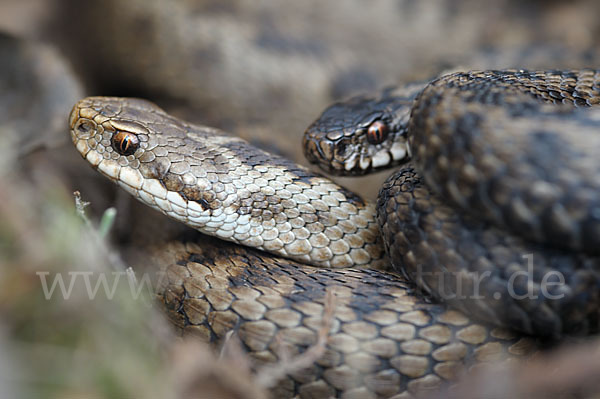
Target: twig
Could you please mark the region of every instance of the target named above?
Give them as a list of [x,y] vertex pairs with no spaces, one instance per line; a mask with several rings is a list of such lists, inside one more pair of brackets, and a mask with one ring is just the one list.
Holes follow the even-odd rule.
[[248,375],[251,375],[252,361],[244,350],[240,341],[234,331],[230,331],[225,334],[224,343],[219,354],[219,360],[222,360],[226,358],[236,365]]
[[291,357],[285,345],[281,342],[281,337],[277,336],[279,340],[277,354],[280,361],[275,364],[262,367],[257,373],[256,380],[259,385],[263,387],[268,388],[275,386],[285,375],[293,373],[311,366],[316,361],[324,355],[330,329],[334,318],[335,304],[335,296],[332,290],[327,289],[325,299],[325,303],[321,327],[318,332],[317,337],[317,342],[303,353],[295,357]]

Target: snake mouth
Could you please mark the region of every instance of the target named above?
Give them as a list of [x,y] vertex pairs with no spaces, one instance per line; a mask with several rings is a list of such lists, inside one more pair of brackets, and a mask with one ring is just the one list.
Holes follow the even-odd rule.
[[401,163],[406,157],[406,150],[400,147],[391,149],[384,148],[374,152],[366,152],[360,150],[361,146],[352,142],[353,141],[345,137],[332,143],[328,140],[311,138],[305,138],[304,151],[306,159],[312,164],[316,164],[319,168],[327,173],[334,175],[344,175],[359,176],[374,172],[379,170],[388,168],[392,165]]
[[333,142],[327,140],[309,139],[305,146],[305,156],[310,163],[318,165],[324,172],[334,175],[341,175],[360,176],[386,169],[398,165],[405,163],[410,160],[410,152],[407,143],[399,141],[393,143],[391,147],[385,146],[381,148],[374,148],[374,146],[366,147],[360,143],[354,143],[350,138],[343,138]]
[[327,173],[334,175],[359,175],[367,172],[353,166],[358,165],[352,162],[356,157],[352,152],[348,153],[348,149],[354,147],[348,138],[343,138],[334,142],[328,140],[305,136],[304,141],[304,150],[305,158],[312,164],[316,164],[319,168]]

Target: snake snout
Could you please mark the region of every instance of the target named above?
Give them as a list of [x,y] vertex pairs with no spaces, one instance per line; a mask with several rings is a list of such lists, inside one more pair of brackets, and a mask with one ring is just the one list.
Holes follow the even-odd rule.
[[78,103],[72,107],[72,108],[69,115],[69,128],[72,129],[73,129],[79,117],[78,107]]
[[[318,130],[312,130],[309,128],[304,135],[303,140],[303,149],[305,157],[310,163],[318,165],[323,170],[329,173],[336,174],[342,173],[343,166],[338,160],[340,157],[340,147],[338,142],[333,142],[325,137],[324,133]],[[342,146],[343,153],[345,150],[345,143]]]

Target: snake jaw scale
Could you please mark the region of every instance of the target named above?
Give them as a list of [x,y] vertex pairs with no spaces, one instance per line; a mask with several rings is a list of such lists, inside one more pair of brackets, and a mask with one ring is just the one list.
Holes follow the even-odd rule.
[[[119,173],[121,168],[118,163],[114,160],[107,159],[103,159],[102,161],[97,164],[97,169],[110,179],[114,180],[118,179]],[[91,153],[88,153],[88,157],[89,155]]]
[[143,178],[140,172],[136,169],[125,168],[121,168],[119,175],[119,179],[128,185],[138,190],[142,189],[143,182]]

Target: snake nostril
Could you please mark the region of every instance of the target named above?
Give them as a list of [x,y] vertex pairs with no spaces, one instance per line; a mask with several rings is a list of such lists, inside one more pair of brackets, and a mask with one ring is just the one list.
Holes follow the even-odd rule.
[[89,120],[82,120],[78,121],[74,128],[74,129],[78,134],[80,138],[85,139],[90,138],[94,131],[96,127],[95,123]]
[[335,150],[336,156],[341,158],[345,158],[349,155],[347,153],[350,142],[348,139],[342,139],[335,144]]

